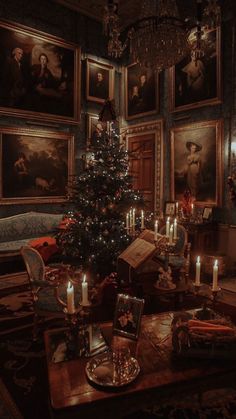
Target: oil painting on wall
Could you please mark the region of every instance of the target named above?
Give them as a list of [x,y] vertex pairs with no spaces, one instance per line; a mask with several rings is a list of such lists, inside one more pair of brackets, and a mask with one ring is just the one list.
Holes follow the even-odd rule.
[[127,120],[144,116],[158,112],[158,98],[159,92],[158,77],[155,73],[153,69],[149,68],[143,69],[137,62],[128,66],[125,70],[125,100],[126,118]]
[[100,103],[104,103],[105,100],[109,99],[113,99],[114,95],[114,67],[100,62],[97,62],[91,59],[87,59],[86,78],[86,96],[87,100],[88,100]]
[[171,68],[170,73],[170,95],[171,101],[170,105],[171,111],[175,111],[193,108],[213,104],[220,103],[222,94],[221,89],[221,66],[220,43],[220,28],[210,30],[203,30],[202,43],[204,52],[197,57],[196,54],[196,43],[194,34],[196,29],[192,30],[189,37],[189,42],[191,48],[189,54],[174,67]]
[[69,44],[57,38],[42,33],[37,31],[32,31],[24,27],[14,24],[0,22],[0,112],[6,114],[14,115],[26,118],[41,119],[74,123],[79,120],[80,84],[80,50],[72,44]]
[[0,156],[1,164],[1,181],[0,200],[2,204],[7,203],[21,202],[28,203],[51,202],[59,202],[67,200],[69,178],[73,173],[73,146],[74,140],[72,136],[67,134],[42,131],[38,132],[22,129],[5,128],[0,131],[0,140],[1,152]]
[[221,205],[222,195],[222,180],[223,176],[222,169],[222,120],[216,121],[209,121],[186,125],[181,127],[175,128],[171,130],[171,199],[177,201],[181,201],[186,190],[190,191],[191,196],[196,203],[203,206],[210,205]]

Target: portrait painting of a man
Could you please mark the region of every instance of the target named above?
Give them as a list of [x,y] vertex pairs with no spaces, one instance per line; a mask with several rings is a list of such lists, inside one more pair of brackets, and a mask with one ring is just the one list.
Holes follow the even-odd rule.
[[219,103],[221,99],[221,88],[220,55],[220,28],[212,30],[203,29],[203,49],[202,53],[198,53],[195,34],[196,29],[192,30],[189,36],[190,49],[189,54],[174,67],[170,71],[171,101],[171,111],[198,107],[212,103]]
[[72,174],[72,161],[73,137],[67,134],[49,133],[37,134],[31,130],[23,130],[11,128],[5,128],[0,131],[1,139],[1,165],[2,169],[1,180],[1,194],[0,198],[1,202],[7,201],[12,202],[16,200],[22,199],[26,202],[37,199],[37,203],[41,200],[53,199],[61,201],[66,199],[69,178]]
[[79,66],[79,50],[73,46],[60,41],[51,40],[50,36],[37,37],[33,32],[21,29],[16,26],[0,23],[0,112],[8,114],[18,114],[23,117],[31,117],[35,119],[39,119],[58,120],[68,122],[72,122],[79,119],[79,97],[78,88],[80,75]]
[[222,121],[209,121],[198,123],[172,129],[171,134],[171,179],[172,199],[180,202],[183,197],[184,192],[188,190],[193,200],[200,204],[204,204],[219,205],[222,193],[221,188],[222,178],[221,167],[222,163],[221,158],[221,141]]
[[114,67],[112,66],[101,63],[88,59],[87,62],[87,99],[93,101],[101,103],[108,99],[113,99],[114,91],[113,93],[114,87]]
[[126,80],[125,85],[126,107],[126,119],[130,119],[144,115],[153,113],[157,112],[157,97],[158,83],[156,75],[152,69],[142,68],[138,63],[128,66],[125,70]]
[[87,146],[93,148],[99,147],[101,144],[103,137],[106,132],[106,123],[99,121],[99,116],[94,114],[88,114],[87,128]]

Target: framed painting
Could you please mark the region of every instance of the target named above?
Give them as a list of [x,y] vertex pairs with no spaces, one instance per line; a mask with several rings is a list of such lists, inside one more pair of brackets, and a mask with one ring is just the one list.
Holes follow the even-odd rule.
[[86,74],[86,99],[91,101],[100,103],[104,103],[105,100],[110,99],[110,100],[114,98],[114,67],[100,62],[97,62],[91,59],[87,59]]
[[159,109],[159,80],[158,76],[152,69],[142,68],[139,63],[135,63],[130,65],[125,68],[125,110],[126,120],[128,120],[156,113],[158,113]]
[[178,201],[182,200],[184,192],[188,190],[196,204],[203,207],[208,206],[217,206],[221,205],[222,199],[222,183],[223,179],[222,158],[222,138],[223,120],[210,121],[195,123],[171,129],[171,199]]
[[163,204],[163,120],[159,120],[152,122],[147,122],[142,124],[134,125],[121,129],[121,139],[125,147],[129,152],[129,174],[131,175],[132,179],[133,188],[140,191],[144,198],[147,210],[160,214]]
[[196,47],[196,42],[194,34],[196,29],[192,30],[189,36],[189,41],[191,48],[189,54],[175,66],[169,70],[170,102],[170,111],[179,111],[219,103],[222,101],[221,77],[221,55],[220,51],[221,41],[221,36],[220,28],[211,30],[203,30],[203,39],[205,50],[203,57],[196,59],[195,56],[194,51]]
[[95,114],[87,114],[87,148],[94,148],[99,145],[99,143],[102,137],[103,136],[107,126],[105,122],[103,122],[99,121],[99,115]]
[[144,300],[138,298],[123,294],[118,294],[117,299],[113,324],[113,333],[116,334],[133,339],[137,339],[138,337],[141,323],[142,311],[143,313]]
[[166,201],[165,203],[165,207],[164,212],[165,216],[169,216],[174,217],[176,214],[176,202],[174,201]]
[[212,218],[212,207],[205,207],[203,211],[202,216],[203,220],[208,221]]
[[65,202],[68,198],[68,183],[70,178],[73,174],[74,144],[74,137],[69,134],[56,132],[29,130],[26,129],[5,127],[0,129],[0,160],[1,164],[0,181],[0,204],[23,203],[42,203],[47,202],[51,203],[60,202]]
[[80,115],[80,49],[73,44],[69,44],[53,36],[15,24],[0,22],[0,113],[19,117],[70,123],[78,123]]

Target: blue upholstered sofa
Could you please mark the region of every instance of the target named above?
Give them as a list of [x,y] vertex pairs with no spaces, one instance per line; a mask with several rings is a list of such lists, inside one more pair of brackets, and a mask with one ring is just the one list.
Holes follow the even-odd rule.
[[56,229],[59,225],[63,217],[63,214],[57,214],[37,212],[28,212],[0,219],[0,257],[6,255],[15,255],[19,254],[20,248],[28,243],[32,240],[40,237],[49,236],[55,234]]

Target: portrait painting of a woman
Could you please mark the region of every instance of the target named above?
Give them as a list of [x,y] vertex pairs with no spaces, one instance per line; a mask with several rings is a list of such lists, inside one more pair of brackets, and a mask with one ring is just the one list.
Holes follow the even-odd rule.
[[222,180],[221,175],[221,139],[222,121],[208,121],[195,124],[191,124],[171,129],[171,198],[180,202],[185,191],[189,191],[193,200],[200,205],[206,204],[215,205],[221,200],[221,184]]

